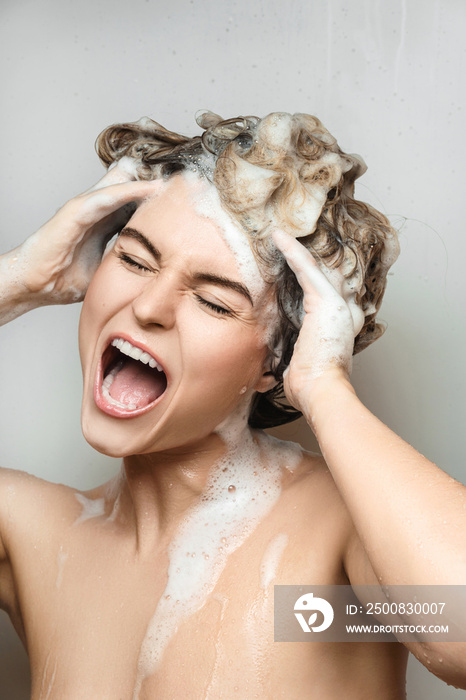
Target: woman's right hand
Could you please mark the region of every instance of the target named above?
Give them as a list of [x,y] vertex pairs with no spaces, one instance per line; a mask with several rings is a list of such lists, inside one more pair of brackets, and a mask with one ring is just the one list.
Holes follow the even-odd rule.
[[136,204],[155,193],[160,186],[160,181],[136,181],[130,159],[124,158],[114,167],[92,188],[68,201],[55,215],[21,245],[0,258],[0,325],[32,308],[52,304],[66,304],[82,300],[92,277],[100,262],[107,243],[128,221]]

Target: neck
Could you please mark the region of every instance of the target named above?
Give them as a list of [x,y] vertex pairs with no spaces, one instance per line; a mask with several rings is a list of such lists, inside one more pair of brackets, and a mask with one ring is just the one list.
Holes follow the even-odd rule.
[[217,467],[230,454],[235,454],[244,442],[250,440],[250,430],[246,423],[220,428],[195,446],[187,446],[163,452],[129,456],[124,458],[122,480],[120,485],[122,494],[120,508],[132,512],[138,539],[138,548],[150,548],[159,545],[163,546],[172,539],[174,533],[189,509],[198,504],[210,482],[211,478]]

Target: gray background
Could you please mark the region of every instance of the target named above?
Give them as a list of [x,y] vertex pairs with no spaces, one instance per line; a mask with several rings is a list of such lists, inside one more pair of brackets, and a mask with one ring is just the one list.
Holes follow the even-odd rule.
[[[463,453],[465,417],[465,287],[464,164],[465,54],[466,4],[461,0],[306,0],[214,0],[172,0],[166,3],[154,0],[3,1],[0,10],[1,129],[0,134],[2,250],[10,249],[31,233],[65,201],[100,177],[103,171],[92,149],[96,135],[108,124],[149,115],[173,130],[197,134],[193,118],[196,110],[208,108],[227,117],[246,113],[263,116],[273,110],[314,112],[337,137],[343,149],[362,154],[370,168],[358,187],[358,196],[383,210],[400,230],[402,254],[393,271],[381,316],[389,326],[384,338],[357,358],[353,379],[361,397],[382,420],[456,478],[466,481]],[[0,356],[2,402],[0,464],[84,488],[100,483],[116,470],[117,463],[92,451],[81,437],[79,422],[81,382],[76,339],[78,307],[39,309],[2,329]],[[0,700],[22,700],[28,697],[25,657],[4,615],[0,612]],[[410,663],[408,689],[409,700],[457,698],[465,694],[438,681],[413,659]],[[300,425],[289,428],[287,435],[313,445],[309,431]]]

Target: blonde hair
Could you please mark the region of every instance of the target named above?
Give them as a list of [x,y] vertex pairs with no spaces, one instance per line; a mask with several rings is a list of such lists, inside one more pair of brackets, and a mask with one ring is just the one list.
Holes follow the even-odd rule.
[[[316,117],[304,114],[273,113],[262,119],[252,116],[224,119],[209,111],[196,118],[203,134],[189,138],[170,131],[146,117],[137,122],[113,125],[104,130],[97,139],[96,148],[100,158],[107,167],[124,156],[134,158],[140,179],[166,178],[184,169],[195,170],[215,185],[224,208],[247,234],[265,277],[275,282],[281,321],[276,340],[282,349],[273,370],[278,381],[290,360],[299,329],[302,292],[295,277],[271,243],[268,233],[277,226],[295,237],[313,254],[320,264],[339,270],[355,290],[355,298],[365,314],[364,325],[355,340],[354,353],[359,352],[383,334],[384,327],[375,320],[385,290],[387,271],[398,255],[397,236],[386,217],[369,205],[354,199],[354,182],[367,168],[359,156],[343,153],[334,138]],[[299,414],[282,403],[282,387],[280,383],[277,388],[258,397],[252,413],[260,418],[249,421],[253,427],[270,427],[296,418]]]

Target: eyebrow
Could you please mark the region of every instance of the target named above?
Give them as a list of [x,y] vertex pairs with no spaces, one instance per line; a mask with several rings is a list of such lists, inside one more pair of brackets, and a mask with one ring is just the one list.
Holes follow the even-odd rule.
[[135,239],[144,246],[158,262],[161,258],[161,254],[159,250],[151,243],[149,239],[136,229],[129,227],[124,227],[119,234],[120,237],[123,236]]
[[[238,292],[246,298],[253,307],[254,305],[251,294],[246,286],[240,282],[236,281],[224,276],[206,272],[204,273],[196,273],[194,276],[195,281],[201,282],[205,282],[220,286]],[[119,235],[135,239],[148,250],[151,255],[159,262],[162,256],[160,251],[156,248],[146,236],[139,231],[131,227],[126,227],[121,230]]]
[[234,290],[244,296],[253,307],[254,304],[250,293],[246,286],[239,282],[235,281],[223,276],[209,273],[197,273],[194,277],[196,281],[202,281]]

